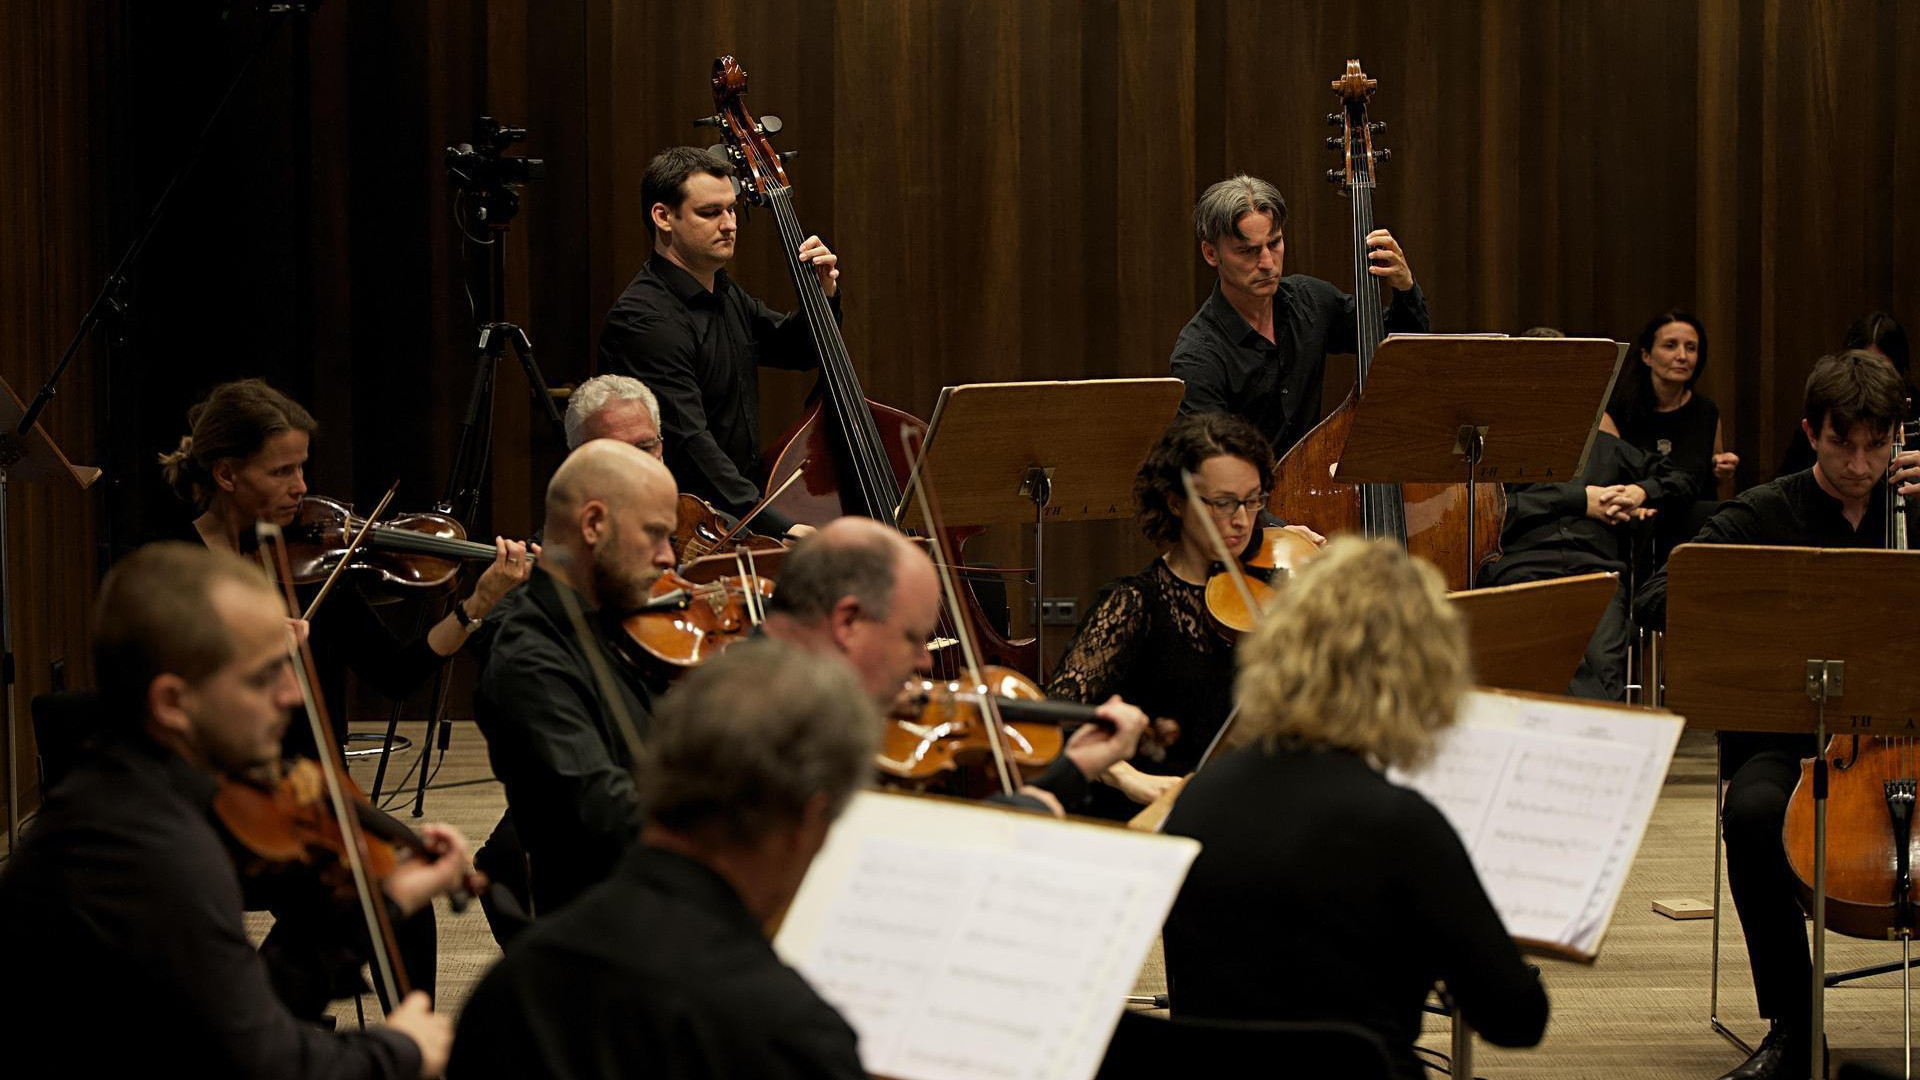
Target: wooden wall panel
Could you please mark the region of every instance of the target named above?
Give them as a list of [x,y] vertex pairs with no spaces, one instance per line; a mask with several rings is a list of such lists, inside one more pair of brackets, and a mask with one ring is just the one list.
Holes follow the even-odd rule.
[[[1383,170],[1376,216],[1403,241],[1442,330],[1516,330],[1535,323],[1628,338],[1655,309],[1692,306],[1708,321],[1714,358],[1704,386],[1719,401],[1747,483],[1769,476],[1794,423],[1802,378],[1854,315],[1877,306],[1920,320],[1920,275],[1913,270],[1920,80],[1902,60],[1920,48],[1920,8],[1893,0],[1636,0],[1607,4],[1130,0],[718,0],[696,7],[659,0],[437,0],[407,5],[341,0],[273,44],[135,282],[127,345],[76,370],[54,419],[81,457],[110,467],[110,488],[72,510],[101,509],[106,546],[118,550],[178,515],[153,476],[152,455],[178,437],[185,405],[219,379],[262,373],[312,403],[324,424],[312,470],[316,489],[368,501],[398,475],[409,506],[439,497],[473,373],[463,254],[440,155],[484,110],[533,130],[520,152],[548,160],[508,238],[509,317],[527,327],[549,380],[572,383],[590,372],[603,313],[651,249],[636,191],[646,160],[662,145],[712,140],[689,122],[708,112],[711,59],[735,52],[752,75],[751,108],[784,117],[801,220],[841,252],[846,274],[846,339],[870,396],[924,414],[941,386],[968,381],[1162,374],[1173,337],[1212,285],[1188,229],[1192,199],[1209,182],[1241,169],[1271,178],[1289,197],[1287,266],[1350,285],[1347,205],[1324,181],[1328,83],[1353,55],[1382,83],[1375,109],[1396,159]],[[264,25],[253,12],[211,2],[154,8],[115,0],[95,26],[78,11],[8,8],[5,117],[39,141],[9,160],[0,290],[10,302],[4,374],[28,390],[73,324],[101,269],[179,158],[184,118],[199,117]],[[497,440],[486,530],[526,531],[560,449],[530,412],[524,381],[511,361],[498,373]],[[1081,597],[1150,554],[1125,522],[1062,527],[1049,545],[1050,584]],[[746,223],[733,274],[777,306],[792,299],[769,219]],[[769,439],[799,414],[810,379],[769,372],[762,383]],[[79,607],[30,604],[35,647],[78,649]],[[97,567],[15,524],[20,559],[90,582]],[[1003,564],[1028,559],[1019,530],[1002,530],[984,549]],[[1330,393],[1350,380],[1350,362],[1335,360]]]

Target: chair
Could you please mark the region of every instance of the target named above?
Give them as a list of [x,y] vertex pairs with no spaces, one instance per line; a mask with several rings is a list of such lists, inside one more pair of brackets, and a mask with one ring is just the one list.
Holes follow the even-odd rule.
[[106,728],[108,720],[98,693],[92,690],[57,691],[34,696],[29,704],[37,749],[36,767],[42,798],[66,774],[87,743]]
[[1163,1019],[1131,1011],[1123,1013],[1095,1080],[1162,1080],[1171,1075],[1221,1075],[1254,1067],[1264,1076],[1310,1078],[1339,1077],[1343,1080],[1389,1080],[1393,1076],[1388,1050],[1378,1036],[1360,1025],[1342,1022],[1236,1021],[1187,1018]]

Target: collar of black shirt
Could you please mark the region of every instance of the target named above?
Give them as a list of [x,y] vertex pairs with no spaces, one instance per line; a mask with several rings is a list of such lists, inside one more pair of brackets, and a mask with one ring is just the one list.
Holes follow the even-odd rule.
[[715,870],[693,858],[670,850],[635,842],[624,857],[620,875],[645,889],[686,902],[757,936],[763,936],[764,931],[733,886]]
[[[1275,348],[1277,343],[1268,340],[1249,324],[1225,296],[1217,281],[1207,302],[1209,316],[1221,334],[1228,340],[1239,346]],[[1291,289],[1283,278],[1273,300],[1276,337],[1288,306],[1281,299]]]
[[657,252],[650,256],[648,264],[650,270],[680,302],[690,305],[715,303],[731,288],[731,282],[724,269],[716,270],[714,288],[710,293],[701,283],[685,270]]
[[125,732],[104,736],[94,749],[99,755],[131,773],[151,777],[160,785],[180,796],[186,803],[200,810],[210,809],[221,782],[217,777],[191,763],[174,751],[155,742],[143,732]]

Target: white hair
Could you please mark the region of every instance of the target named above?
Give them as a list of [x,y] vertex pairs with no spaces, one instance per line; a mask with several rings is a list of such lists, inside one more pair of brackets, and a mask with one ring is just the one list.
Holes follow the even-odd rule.
[[589,418],[613,401],[639,400],[651,416],[658,431],[661,426],[661,414],[656,395],[639,379],[617,374],[603,374],[586,380],[570,394],[564,420],[565,434],[568,450],[576,449],[586,441],[584,429]]

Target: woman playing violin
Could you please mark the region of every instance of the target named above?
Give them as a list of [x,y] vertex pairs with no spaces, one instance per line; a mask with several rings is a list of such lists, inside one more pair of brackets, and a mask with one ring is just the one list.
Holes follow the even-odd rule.
[[[256,521],[291,524],[307,491],[304,468],[316,421],[304,408],[260,379],[222,383],[188,413],[190,432],[161,462],[170,487],[198,511],[188,538],[217,551],[236,551]],[[333,703],[336,739],[346,734],[345,685],[349,669],[391,697],[407,695],[463,644],[477,620],[528,573],[525,545],[496,539],[496,556],[471,595],[421,637],[406,643],[391,633],[358,586],[344,580],[314,614],[308,638],[321,679],[316,689],[323,701]],[[298,1016],[317,1016],[331,998],[357,990],[364,941],[342,942],[333,897],[304,880],[275,878],[248,882],[248,907],[272,909],[277,921],[262,950],[285,959],[274,965],[275,989]],[[414,983],[432,995],[438,958],[433,908],[426,905],[395,926]],[[309,724],[287,724],[281,750],[286,757],[317,756]],[[465,840],[434,830],[427,839],[466,861]]]
[[[190,537],[214,549],[239,550],[256,522],[269,521],[286,527],[296,518],[307,489],[304,468],[317,423],[306,409],[260,379],[247,379],[220,385],[188,412],[190,430],[176,450],[160,457],[168,484],[178,497],[198,510]],[[321,695],[336,706],[336,725],[345,725],[344,693],[348,669],[389,697],[405,697],[460,648],[477,622],[510,589],[524,580],[530,568],[526,545],[496,537],[496,555],[471,592],[420,638],[403,642],[386,627],[358,586],[343,581],[314,615],[311,642],[321,674]],[[287,750],[309,756],[315,753],[303,724],[289,727]]]
[[1159,761],[1142,755],[1112,767],[1094,796],[1093,812],[1105,817],[1127,818],[1195,767],[1210,740],[1226,720],[1232,707],[1233,642],[1214,626],[1205,602],[1206,585],[1218,562],[1204,526],[1191,527],[1182,471],[1192,474],[1197,491],[1230,553],[1243,556],[1257,532],[1275,464],[1269,442],[1249,421],[1226,413],[1197,413],[1176,418],[1138,470],[1134,490],[1137,518],[1144,535],[1166,549],[1143,570],[1110,584],[1075,634],[1048,689],[1052,695],[1092,704],[1117,694],[1154,717],[1167,748]]
[[1422,795],[1389,782],[1381,771],[1426,758],[1436,732],[1450,725],[1469,678],[1463,620],[1449,605],[1439,572],[1388,542],[1339,539],[1297,573],[1239,651],[1240,747],[1215,759],[1187,784],[1167,821],[1166,832],[1200,839],[1203,845],[1166,922],[1163,937],[1171,1008],[1179,1017],[1348,1021],[1372,1029],[1392,1052],[1396,1077],[1415,1080],[1425,1074],[1411,1047],[1421,1033],[1421,1007],[1436,981],[1443,981],[1475,1031],[1500,1046],[1537,1043],[1547,1020],[1547,996],[1503,928],[1454,829]]

